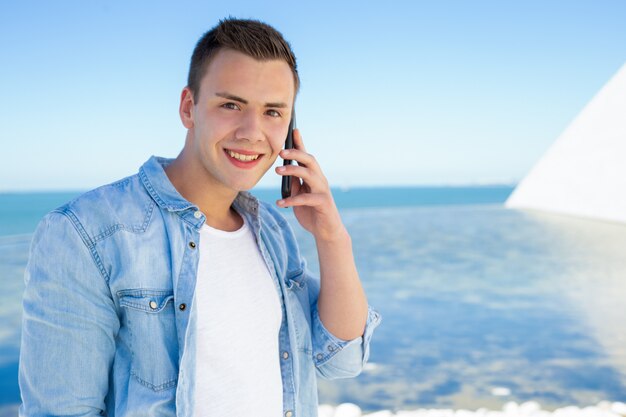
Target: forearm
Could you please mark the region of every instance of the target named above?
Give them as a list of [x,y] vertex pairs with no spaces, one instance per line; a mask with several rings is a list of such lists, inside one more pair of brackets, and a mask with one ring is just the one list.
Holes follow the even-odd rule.
[[316,243],[320,265],[320,292],[318,300],[318,310],[320,318],[327,330],[340,339],[350,340],[363,335],[368,313],[368,303],[356,267],[353,254],[351,238],[346,230],[342,227],[342,232],[332,239],[328,240],[316,239]]

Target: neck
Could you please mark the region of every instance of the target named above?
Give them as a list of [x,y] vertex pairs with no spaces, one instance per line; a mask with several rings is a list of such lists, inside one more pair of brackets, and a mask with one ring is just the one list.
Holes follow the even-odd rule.
[[228,231],[238,230],[244,222],[231,206],[238,193],[233,190],[227,189],[210,177],[200,164],[196,163],[183,149],[176,159],[164,169],[171,183],[184,198],[198,207],[206,217],[206,223],[215,228]]

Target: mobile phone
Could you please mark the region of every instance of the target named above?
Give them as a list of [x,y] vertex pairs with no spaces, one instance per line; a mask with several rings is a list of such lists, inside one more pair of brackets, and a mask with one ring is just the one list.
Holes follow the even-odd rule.
[[[289,125],[287,135],[285,142],[285,149],[293,149],[293,131],[295,128],[295,111],[294,109]],[[291,196],[291,192],[292,176],[282,176],[281,194],[283,199],[287,198]],[[283,166],[291,165],[293,160],[285,159],[283,162]]]

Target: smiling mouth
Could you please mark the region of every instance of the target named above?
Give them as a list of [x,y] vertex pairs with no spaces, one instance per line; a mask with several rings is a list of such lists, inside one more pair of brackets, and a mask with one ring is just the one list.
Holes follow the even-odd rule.
[[249,162],[257,160],[263,154],[260,154],[246,155],[235,152],[231,150],[225,149],[228,155],[237,160],[243,162]]

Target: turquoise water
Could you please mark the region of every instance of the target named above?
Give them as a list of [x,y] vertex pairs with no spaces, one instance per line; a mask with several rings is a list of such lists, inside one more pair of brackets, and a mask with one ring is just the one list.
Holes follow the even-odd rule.
[[[419,187],[334,189],[333,193],[337,206],[341,208],[376,207],[395,207],[425,205],[460,204],[502,203],[512,191],[512,187],[504,186],[486,186],[484,187]],[[81,191],[61,192],[15,193],[0,193],[0,236],[30,233],[34,230],[39,220],[49,211],[80,195]],[[256,196],[265,201],[273,203],[281,197],[279,191],[270,189],[259,189],[252,191]]]
[[[369,366],[358,378],[335,381],[319,381],[320,403],[355,402],[365,410],[425,408],[500,408],[505,401],[537,400],[548,409],[570,404],[587,405],[603,400],[623,400],[626,396],[626,330],[622,324],[626,314],[623,249],[626,245],[626,226],[537,213],[504,209],[501,204],[511,192],[511,187],[458,188],[360,189],[334,193],[343,219],[352,236],[356,260],[369,301],[384,317],[373,339]],[[20,297],[23,288],[22,277],[31,232],[41,214],[67,200],[68,194],[8,196],[0,194],[1,231],[13,231],[0,238],[0,376],[0,416],[3,405],[13,410],[20,399],[16,381],[19,346]],[[284,210],[301,241],[302,250],[314,272],[317,268],[314,241],[299,227],[289,210]],[[272,202],[278,198],[274,191],[258,191],[259,197]],[[30,208],[19,221],[10,215],[26,205]],[[494,396],[494,388],[509,388],[510,395]]]

